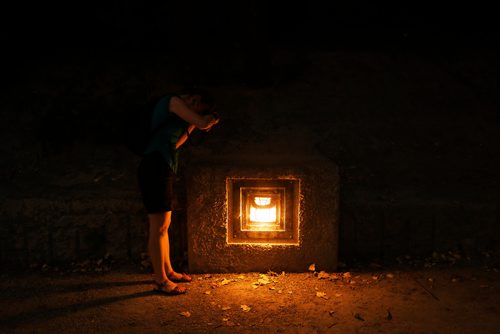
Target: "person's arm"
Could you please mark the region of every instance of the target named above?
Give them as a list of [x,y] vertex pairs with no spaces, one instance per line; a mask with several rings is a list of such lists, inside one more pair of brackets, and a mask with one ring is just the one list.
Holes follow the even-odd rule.
[[201,115],[190,109],[182,99],[176,96],[171,98],[169,107],[170,111],[174,113],[187,122],[192,125],[193,125],[202,130],[208,130],[219,121],[210,115]]
[[177,149],[185,143],[188,138],[189,134],[191,134],[195,127],[195,125],[191,124],[188,128],[186,132],[182,134],[178,141],[177,142],[175,148]]

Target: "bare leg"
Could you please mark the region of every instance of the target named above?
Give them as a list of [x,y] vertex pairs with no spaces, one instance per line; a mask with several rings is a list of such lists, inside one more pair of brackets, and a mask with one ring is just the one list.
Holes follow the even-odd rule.
[[166,286],[167,290],[171,290],[175,288],[176,284],[170,281],[165,270],[166,269],[164,265],[168,258],[168,263],[170,263],[169,257],[168,228],[170,224],[171,212],[148,214],[149,224],[149,237],[148,246],[155,277],[155,281],[158,283],[166,282]]
[[171,221],[171,211],[166,213],[169,215],[166,217],[165,226],[164,224],[165,230],[165,236],[162,240],[162,248],[164,251],[165,256],[164,259],[164,270],[168,278],[175,280],[179,280],[183,278],[189,280],[193,279],[189,275],[176,273],[173,268],[171,264],[170,253],[169,240],[168,229],[170,225]]
[[168,230],[171,223],[171,211],[166,212],[163,228],[164,228],[164,236],[162,239],[162,248],[165,256],[163,257],[164,270],[167,276],[168,277],[173,271],[173,269],[171,263],[170,256],[169,237]]

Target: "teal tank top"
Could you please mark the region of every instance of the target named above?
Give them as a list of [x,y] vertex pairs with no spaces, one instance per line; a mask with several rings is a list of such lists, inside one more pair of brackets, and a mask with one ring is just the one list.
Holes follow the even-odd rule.
[[176,150],[175,146],[177,142],[183,134],[189,128],[189,123],[185,121],[169,110],[170,100],[173,95],[166,95],[157,102],[152,115],[151,126],[152,135],[148,145],[144,153],[147,154],[159,151],[174,173],[177,173],[178,163],[178,150]]

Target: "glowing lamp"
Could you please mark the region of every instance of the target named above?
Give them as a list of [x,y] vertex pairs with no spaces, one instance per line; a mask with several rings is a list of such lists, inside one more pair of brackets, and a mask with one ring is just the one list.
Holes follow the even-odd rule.
[[299,180],[283,179],[228,179],[228,243],[276,244],[298,244],[298,209]]

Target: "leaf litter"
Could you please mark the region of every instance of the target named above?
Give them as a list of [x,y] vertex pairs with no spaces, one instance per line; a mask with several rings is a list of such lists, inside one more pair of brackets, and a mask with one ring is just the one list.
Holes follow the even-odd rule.
[[260,274],[258,279],[257,281],[252,283],[252,286],[254,289],[259,287],[265,285],[272,283],[276,283],[279,281],[275,278],[279,276],[278,274],[272,272],[273,274],[273,276],[269,276],[269,271],[268,274]]

